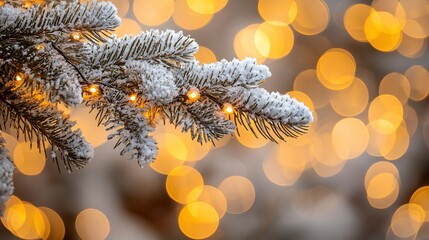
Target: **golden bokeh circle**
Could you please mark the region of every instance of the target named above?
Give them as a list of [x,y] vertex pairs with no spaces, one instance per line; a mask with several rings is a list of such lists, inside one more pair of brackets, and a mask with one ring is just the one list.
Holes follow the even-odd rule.
[[329,9],[325,1],[321,0],[296,0],[297,10],[296,16],[292,24],[293,28],[298,32],[304,35],[314,35],[318,34],[324,30],[325,30],[329,22],[330,14]]
[[392,72],[384,77],[380,83],[379,88],[379,95],[388,94],[395,96],[403,105],[406,104],[410,96],[410,93],[411,89],[410,84],[408,80],[404,75],[397,72]]
[[396,131],[395,136],[396,134],[395,142],[391,150],[386,154],[383,157],[388,160],[395,160],[399,159],[405,154],[408,149],[410,142],[410,138],[407,130],[405,127],[399,126]]
[[220,11],[221,10],[227,5],[228,1],[229,0],[187,0],[187,5],[188,3],[189,8],[198,13],[203,14],[213,14]]
[[95,239],[93,240],[102,239],[107,239],[110,232],[110,224],[108,219],[104,213],[97,209],[92,208],[88,208],[81,211],[77,216],[75,222],[75,227],[78,234],[83,240],[90,239]]
[[352,54],[347,51],[347,50],[339,48],[332,48],[325,52],[319,59],[317,63],[317,75],[319,80],[326,88],[334,90],[339,90],[344,89],[351,85],[355,77],[356,67],[356,63]]
[[351,37],[357,41],[362,42],[366,42],[368,41],[365,35],[364,28],[366,19],[368,18],[372,11],[374,11],[372,7],[364,4],[354,4],[347,9],[344,15],[344,17],[343,22],[346,30]]
[[421,206],[416,204],[410,203],[411,204],[406,204],[398,208],[395,212],[392,217],[391,224],[391,229],[395,235],[401,238],[406,238],[411,237],[417,233],[422,225],[425,219],[425,211]]
[[429,220],[429,186],[425,186],[420,188],[415,191],[410,199],[410,203],[412,203],[420,206],[425,212],[425,218],[424,222],[428,222]]
[[318,79],[316,70],[312,69],[308,69],[299,73],[296,77],[294,81],[293,90],[303,92],[311,99],[313,104],[316,109],[321,108],[329,104],[330,97],[331,91],[327,89],[322,85]]
[[251,208],[255,200],[255,190],[253,185],[251,181],[246,178],[242,176],[230,176],[222,181],[220,185],[219,184],[219,189],[223,192],[226,198],[227,202],[227,212],[233,214],[240,214],[245,212]]
[[368,120],[372,127],[381,133],[387,134],[395,131],[403,121],[403,107],[401,102],[395,96],[388,94],[384,94],[376,97],[371,103],[369,107],[368,114]]
[[[368,132],[370,137],[368,146],[366,151],[369,155],[378,157],[387,155],[392,149],[395,145],[396,141],[396,130],[390,132],[392,125],[390,122],[383,120],[378,120],[371,123],[367,124]],[[388,129],[389,131],[381,131],[378,129]],[[374,128],[375,125],[378,128]]]
[[189,201],[186,203],[190,203],[194,201],[204,202],[210,204],[216,211],[220,219],[225,215],[227,207],[227,202],[225,196],[222,191],[215,187],[208,185],[204,185],[201,189],[201,187],[196,188],[189,193],[188,197]]
[[133,5],[134,15],[139,22],[147,26],[158,26],[169,20],[172,15],[175,8],[175,0],[134,0]]
[[[279,59],[284,57],[290,53],[294,45],[294,35],[292,31],[288,25],[278,25],[271,22],[264,22],[258,26],[256,31],[255,36],[256,45],[261,54],[265,57],[273,59]],[[268,39],[269,43],[268,47],[264,45],[266,36]]]
[[113,33],[117,36],[119,37],[130,36],[132,35],[135,36],[141,33],[142,31],[142,29],[137,21],[134,20],[129,18],[122,18],[121,20],[121,24],[115,29]]
[[414,65],[407,69],[404,75],[409,81],[411,89],[410,95],[410,99],[414,100],[415,101],[420,101],[424,99],[428,96],[429,92],[429,81],[426,80],[429,79],[429,73],[426,68],[421,65]]
[[183,207],[179,214],[178,221],[179,226],[182,232],[187,236],[193,239],[204,239],[209,237],[215,233],[218,227],[219,223],[219,217],[215,209],[210,204],[203,202],[196,201],[198,202],[193,202]]
[[366,149],[369,142],[369,134],[366,125],[360,120],[356,118],[345,118],[336,123],[333,129],[332,134],[332,141],[333,147],[335,151],[340,158],[345,160],[352,159],[359,157]]
[[234,39],[234,50],[236,55],[239,59],[243,59],[247,57],[251,57],[256,59],[258,63],[262,63],[267,59],[261,52],[265,53],[266,56],[269,52],[270,43],[268,36],[263,32],[258,30],[259,24],[252,24],[247,26],[239,31],[236,35]]
[[287,25],[291,23],[295,20],[297,13],[297,5],[295,0],[258,0],[258,11],[262,18],[266,21],[271,21],[280,23],[284,25]]
[[365,83],[359,78],[355,77],[351,85],[344,89],[332,92],[330,98],[330,103],[332,107],[335,112],[342,116],[348,117],[352,117],[358,115],[363,112],[366,108],[368,104],[369,96],[369,92],[367,87]]
[[200,173],[195,169],[189,166],[178,166],[169,172],[166,181],[166,189],[168,194],[171,198],[177,202],[185,204],[186,203],[194,200],[200,195],[193,192],[192,195],[195,199],[193,199],[188,195],[195,189],[199,189],[199,191],[202,191],[204,185],[204,181]]
[[50,226],[50,230],[49,235],[43,238],[43,239],[52,240],[63,239],[65,235],[65,226],[63,221],[59,214],[53,210],[47,207],[39,207],[39,208],[46,216],[49,222]]
[[13,154],[13,161],[16,168],[22,173],[26,175],[32,176],[39,175],[43,170],[45,166],[46,162],[46,157],[43,149],[39,150],[33,142],[32,149],[29,143],[21,142],[15,148]]
[[194,30],[202,28],[210,22],[213,16],[213,14],[204,14],[196,12],[190,8],[189,4],[188,4],[187,0],[175,0],[175,4],[173,16],[173,19],[176,25],[183,29],[190,30]]
[[402,38],[402,29],[400,24],[398,20],[390,13],[381,11],[382,12],[373,11],[367,19],[365,23],[365,35],[369,43],[376,49],[383,52],[388,52],[393,51],[398,48],[401,42]]
[[210,49],[206,47],[200,45],[198,50],[195,55],[195,59],[199,61],[199,63],[204,64],[215,63],[217,60],[215,53]]

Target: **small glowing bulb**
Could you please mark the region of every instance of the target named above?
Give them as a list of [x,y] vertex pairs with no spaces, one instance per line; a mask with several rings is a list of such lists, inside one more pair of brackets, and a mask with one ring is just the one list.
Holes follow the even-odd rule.
[[200,94],[199,90],[195,88],[191,88],[187,93],[188,100],[191,102],[195,102],[196,101],[200,98]]
[[96,93],[97,91],[97,87],[95,86],[91,86],[89,90],[91,93]]
[[36,44],[36,49],[39,50],[43,49],[44,48],[44,44],[38,44],[37,46]]
[[228,103],[225,103],[223,106],[223,111],[227,114],[232,114],[234,111],[234,106],[233,108],[232,104]]
[[22,81],[24,78],[25,77],[21,74],[19,72],[15,77],[16,81]]
[[131,101],[135,101],[137,98],[135,94],[133,94],[129,96],[129,98]]
[[72,33],[71,35],[71,39],[75,41],[79,41],[81,37],[80,33],[75,32],[77,33]]
[[24,8],[28,8],[32,7],[32,3],[30,1],[26,1],[23,5]]

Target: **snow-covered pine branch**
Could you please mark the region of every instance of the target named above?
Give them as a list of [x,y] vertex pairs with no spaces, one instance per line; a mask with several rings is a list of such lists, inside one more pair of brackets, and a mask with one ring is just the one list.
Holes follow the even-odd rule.
[[79,1],[74,1],[70,3],[62,2],[57,3],[53,2],[45,6],[35,5],[23,11],[22,7],[16,7],[10,4],[6,4],[0,8],[0,40],[13,37],[17,39],[34,35],[60,35],[67,32],[76,31],[82,32],[88,39],[101,41],[105,39],[102,33],[115,29],[120,23],[120,19],[117,15],[117,8],[110,2],[100,2],[94,0],[84,4],[79,3]]
[[99,122],[106,126],[106,130],[113,130],[115,133],[110,134],[108,138],[109,140],[115,138],[117,142],[116,143],[115,148],[121,145],[125,147],[121,150],[121,155],[128,153],[130,153],[132,159],[136,159],[138,163],[142,167],[151,162],[156,158],[158,151],[155,140],[148,134],[154,130],[149,124],[144,114],[147,109],[138,107],[136,103],[130,103],[128,96],[119,91],[105,87],[101,87],[101,94],[95,94],[87,100],[87,104],[90,104],[92,108],[99,111],[98,118]]
[[15,81],[14,75],[19,71],[24,81],[22,86],[31,89],[37,89],[42,88],[47,94],[51,102],[62,102],[70,106],[74,106],[82,102],[82,94],[80,82],[83,80],[76,70],[68,61],[67,56],[62,55],[61,49],[52,42],[36,45],[32,41],[14,41],[18,45],[6,44],[0,48],[1,58],[7,59],[6,63],[1,66],[3,73],[12,77],[3,79],[5,82],[10,81]]
[[235,127],[231,121],[227,120],[226,115],[221,110],[219,106],[207,99],[205,100],[192,103],[188,105],[185,103],[174,103],[162,109],[169,121],[176,126],[182,126],[182,132],[191,132],[191,138],[201,143],[213,142],[215,140],[220,140],[223,136],[234,133]]
[[[46,141],[52,145],[52,157],[62,160],[69,171],[74,167],[81,167],[93,157],[93,148],[85,141],[79,130],[72,131],[73,123],[55,107],[56,102],[61,102],[72,107],[83,102],[98,111],[97,118],[99,124],[114,132],[108,137],[117,141],[115,147],[122,145],[122,154],[127,153],[142,166],[154,161],[158,152],[157,145],[151,134],[160,119],[167,119],[185,132],[190,132],[191,137],[200,143],[213,141],[234,132],[236,125],[244,125],[246,129],[273,141],[286,137],[296,137],[305,131],[307,126],[313,119],[311,111],[303,104],[288,96],[269,92],[258,86],[272,74],[266,66],[257,64],[256,60],[248,58],[241,60],[222,60],[216,63],[201,65],[193,58],[199,46],[195,41],[181,32],[150,30],[133,37],[118,38],[110,35],[110,31],[121,23],[113,3],[93,1],[81,4],[78,0],[67,2],[53,0],[44,6],[35,5],[27,8],[21,7],[18,0],[8,0],[0,9],[0,98],[1,131],[12,127],[31,144],[42,150]],[[8,199],[12,191],[11,178],[13,167],[9,162],[3,142],[0,143],[0,205]],[[82,41],[82,37],[90,41]]]
[[194,57],[192,56],[198,51],[198,44],[190,37],[184,36],[182,32],[175,32],[171,30],[162,31],[154,30],[150,30],[135,36],[127,36],[123,38],[118,38],[114,37],[103,45],[89,45],[90,49],[87,53],[90,57],[89,63],[92,68],[106,68],[112,65],[116,65],[131,60],[154,60],[169,63],[169,60],[177,61],[179,63],[193,61]]
[[262,83],[263,81],[271,76],[269,69],[264,65],[257,64],[255,59],[250,58],[246,58],[243,60],[233,59],[231,62],[224,59],[216,63],[200,65],[198,62],[194,62],[185,66],[179,73],[176,80],[176,84],[181,87],[186,88],[193,86],[201,89],[216,86],[256,86]]
[[25,88],[21,88],[9,82],[5,83],[0,80],[0,113],[2,121],[0,125],[0,129],[5,130],[8,126],[18,130],[18,139],[22,133],[24,140],[32,144],[36,142],[36,147],[46,152],[45,140],[52,146],[51,155],[57,163],[60,159],[68,171],[72,171],[73,168],[81,168],[92,159],[94,153],[93,149],[81,134],[80,130],[71,130],[75,123],[69,120],[62,112],[58,110],[54,104],[49,102],[44,99],[42,94],[36,90],[28,92]]

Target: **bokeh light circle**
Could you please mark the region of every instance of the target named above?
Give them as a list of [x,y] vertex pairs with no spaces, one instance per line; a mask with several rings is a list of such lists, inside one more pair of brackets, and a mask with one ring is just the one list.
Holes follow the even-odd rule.
[[368,41],[365,35],[364,28],[366,19],[368,18],[372,11],[374,11],[370,6],[363,4],[354,4],[347,9],[344,15],[344,19],[343,20],[345,28],[349,35],[354,39],[360,42],[366,42]]
[[187,0],[175,0],[175,4],[174,8],[173,19],[177,26],[178,26],[183,29],[190,30],[195,30],[203,27],[208,24],[211,20],[213,16],[213,14],[204,14],[196,12],[190,8],[189,4],[188,4]]
[[411,89],[410,94],[410,99],[414,100],[415,101],[420,101],[424,99],[428,96],[429,92],[429,81],[426,80],[429,79],[429,73],[426,68],[421,65],[414,65],[407,69],[404,75],[409,81]]
[[188,204],[180,211],[178,219],[179,226],[182,232],[187,236],[193,239],[202,239],[210,237],[217,230],[219,223],[219,217],[215,209],[210,204],[203,202],[196,201]]
[[[266,59],[265,55],[269,54],[270,45],[270,41],[267,35],[263,32],[258,30],[259,24],[252,24],[240,30],[236,35],[234,39],[234,49],[235,53],[239,59],[243,59],[247,57],[251,57],[256,59],[258,63],[263,63]],[[262,51],[265,54],[261,54]]]
[[204,184],[203,178],[199,172],[195,169],[189,166],[178,166],[169,172],[166,181],[166,189],[168,194],[171,198],[177,202],[185,204],[187,202],[195,200],[199,195],[194,192],[192,195],[195,199],[190,198],[189,195],[194,189],[199,189],[199,191],[202,191]]
[[32,149],[29,143],[25,142],[20,142],[15,148],[13,154],[13,161],[16,168],[22,173],[26,175],[32,176],[39,175],[43,170],[45,166],[46,162],[46,158],[45,154],[43,150],[39,150],[33,142]]
[[99,240],[106,239],[110,232],[110,224],[108,219],[104,213],[99,210],[91,208],[89,208],[80,212],[77,216],[75,222],[75,227],[78,234],[83,240]]
[[429,186],[425,186],[420,188],[415,191],[410,199],[410,203],[412,203],[420,206],[425,212],[425,220],[423,221],[428,222],[429,220]]
[[204,185],[201,189],[201,187],[196,188],[189,193],[188,195],[188,199],[187,203],[190,203],[194,201],[204,202],[209,204],[213,207],[214,207],[218,214],[219,218],[221,218],[225,215],[227,207],[227,202],[225,197],[222,191],[221,192],[218,188],[208,185]]
[[[292,31],[288,25],[277,25],[272,22],[264,22],[258,26],[255,36],[256,38],[256,45],[261,54],[265,57],[273,59],[278,59],[283,57],[289,54],[293,48],[294,42],[294,35]],[[269,43],[268,47],[264,45],[265,41],[265,37],[268,37]]]
[[258,0],[258,11],[262,18],[266,21],[271,21],[276,22],[283,25],[287,25],[294,21],[297,14],[297,5],[295,0]]
[[227,5],[228,1],[229,0],[187,0],[187,3],[190,8],[194,11],[201,14],[213,14],[221,10]]
[[325,52],[319,59],[317,65],[317,75],[320,82],[326,87],[333,90],[340,90],[346,88],[351,85],[355,77],[356,67],[356,63],[353,56],[346,50],[339,48],[333,48]]
[[346,118],[339,121],[334,127],[332,133],[332,141],[333,147],[335,151],[340,158],[345,160],[349,159],[353,159],[361,155],[366,150],[369,140],[369,134],[366,126],[361,120],[354,118]]
[[327,26],[329,22],[330,14],[329,9],[325,1],[321,0],[296,0],[297,9],[297,13],[295,18],[292,24],[293,28],[298,32],[304,35],[314,35],[318,34],[324,30]]
[[216,62],[217,60],[215,53],[210,49],[206,47],[200,45],[198,50],[195,55],[195,58],[202,64],[207,64]]
[[403,121],[403,108],[402,104],[395,96],[388,94],[384,94],[376,97],[371,103],[369,107],[368,114],[368,120],[372,127],[381,133],[386,134],[396,131],[396,130]]
[[175,0],[133,0],[133,6],[134,14],[138,21],[143,24],[149,26],[157,26],[162,24],[168,20],[173,15]]
[[412,236],[416,234],[419,230],[423,223],[425,219],[425,213],[424,209],[420,206],[416,204],[410,203],[412,204],[406,204],[402,206],[396,210],[392,217],[391,224],[391,229],[395,235],[401,238],[407,238]]
[[404,75],[397,72],[393,72],[385,76],[380,83],[379,90],[379,95],[388,94],[395,96],[403,105],[408,101],[410,95],[411,87],[410,89],[410,84],[408,80]]
[[242,176],[232,176],[223,180],[220,185],[219,188],[224,194],[226,198],[227,202],[227,212],[234,214],[240,214],[245,212],[251,208],[255,200],[255,190],[253,185],[251,181],[246,178]]
[[382,12],[373,11],[367,19],[365,23],[365,35],[369,43],[376,49],[380,51],[387,52],[393,51],[400,45],[402,37],[402,32],[401,26],[398,20],[391,13],[380,11]]
[[351,85],[344,89],[333,92],[330,97],[330,103],[334,111],[340,115],[347,117],[350,117],[358,115],[363,112],[366,108],[368,104],[369,96],[369,92],[367,87],[365,83],[359,78],[355,77]]

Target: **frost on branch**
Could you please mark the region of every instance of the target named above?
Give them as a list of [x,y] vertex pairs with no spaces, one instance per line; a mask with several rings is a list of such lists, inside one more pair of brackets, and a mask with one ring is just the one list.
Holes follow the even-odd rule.
[[221,112],[219,106],[207,99],[202,102],[198,102],[188,105],[181,103],[176,103],[164,108],[165,114],[176,127],[180,125],[182,126],[182,132],[191,132],[191,138],[194,139],[200,143],[212,142],[221,138],[225,135],[234,133],[235,126],[228,120],[223,112]]
[[38,148],[46,151],[45,141],[49,142],[52,146],[52,150],[57,153],[54,159],[57,163],[61,159],[69,172],[74,168],[82,168],[94,155],[93,149],[82,136],[80,130],[75,131],[71,130],[75,123],[72,122],[57,109],[54,104],[44,100],[42,95],[37,91],[27,92],[25,88],[20,88],[15,86],[11,83],[0,82],[0,112],[2,119],[1,129],[4,130],[7,126],[12,127],[18,130],[18,138],[22,137],[32,145],[35,143]]
[[167,104],[172,102],[174,98],[178,95],[178,89],[174,82],[174,76],[172,72],[166,67],[162,65],[154,63],[150,63],[145,61],[128,61],[125,65],[125,69],[124,74],[128,76],[128,80],[124,82],[127,84],[131,83],[135,83],[137,89],[128,88],[135,91],[133,92],[145,97],[147,101],[156,102],[163,104]]
[[145,109],[139,108],[135,105],[130,103],[127,96],[118,91],[104,88],[101,96],[94,96],[88,100],[88,104],[91,104],[92,108],[99,110],[98,118],[100,123],[103,121],[108,130],[114,130],[113,134],[109,135],[108,140],[116,138],[117,142],[115,148],[122,144],[124,147],[121,152],[121,155],[128,153],[130,153],[133,159],[137,159],[140,166],[143,166],[153,161],[156,156],[158,151],[155,140],[148,134],[154,130],[149,124],[144,114]]
[[81,4],[77,0],[70,3],[63,2],[57,3],[53,2],[45,6],[36,5],[24,11],[21,7],[7,4],[0,8],[0,40],[5,38],[44,34],[55,34],[59,35],[63,32],[80,31],[90,39],[103,40],[103,36],[98,34],[97,31],[109,31],[120,25],[120,19],[117,15],[117,8],[110,2],[99,2],[95,0],[86,4]]
[[112,65],[122,64],[126,61],[133,60],[154,60],[168,64],[172,61],[176,61],[179,63],[193,60],[193,56],[198,49],[198,45],[192,38],[184,36],[181,31],[177,33],[171,30],[164,31],[150,30],[134,37],[130,36],[127,36],[123,38],[114,38],[101,46],[93,45],[88,54],[91,56],[89,62],[93,68],[106,68]]
[[250,58],[246,58],[241,61],[237,59],[230,61],[224,59],[218,62],[210,64],[200,65],[197,62],[187,65],[178,75],[177,85],[182,86],[194,86],[200,88],[204,88],[214,86],[240,86],[244,85],[249,86],[255,86],[261,83],[267,78],[272,76],[267,66],[257,64],[255,59]]
[[230,89],[221,97],[222,101],[230,101],[236,108],[234,115],[234,120],[245,126],[252,128],[252,121],[262,136],[275,142],[272,134],[283,140],[282,134],[288,137],[296,137],[306,131],[306,125],[313,121],[313,117],[308,108],[302,103],[293,98],[288,95],[282,95],[277,92],[270,93],[261,88],[249,89],[242,87],[234,87]]
[[5,146],[5,140],[0,136],[0,216],[3,216],[3,212],[4,210],[5,204],[9,199],[13,192],[14,188],[13,184],[13,180],[14,166],[10,159],[8,152],[8,151]]
[[[258,86],[272,75],[267,66],[257,64],[256,59],[233,60],[201,65],[193,57],[199,47],[195,40],[181,32],[150,30],[136,36],[116,37],[109,33],[121,23],[115,7],[111,2],[95,1],[81,3],[76,0],[67,2],[51,0],[46,4],[21,7],[24,1],[8,0],[0,9],[0,130],[14,128],[18,130],[17,138],[22,138],[40,150],[46,151],[45,142],[52,146],[50,155],[57,161],[61,160],[68,171],[84,166],[94,156],[94,151],[78,130],[73,130],[74,123],[55,106],[60,103],[73,107],[82,102],[98,111],[97,118],[99,124],[114,132],[108,137],[117,141],[115,147],[122,146],[121,154],[128,154],[142,166],[152,162],[156,157],[158,150],[151,133],[160,120],[167,120],[200,143],[212,142],[234,132],[237,125],[243,125],[245,129],[273,141],[284,140],[288,137],[296,137],[306,131],[306,127],[313,119],[311,111],[303,104],[288,96],[269,92]],[[0,206],[10,195],[12,190],[11,179],[13,168],[7,156],[3,142],[0,142]],[[228,111],[222,111],[228,105]]]

